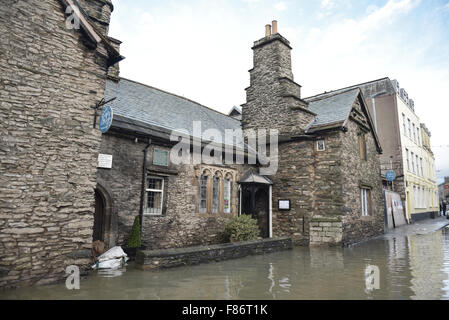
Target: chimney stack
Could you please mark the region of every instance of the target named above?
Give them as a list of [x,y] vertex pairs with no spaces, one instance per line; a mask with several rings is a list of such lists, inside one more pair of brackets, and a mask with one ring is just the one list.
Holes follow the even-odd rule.
[[265,36],[268,37],[271,35],[271,25],[269,24],[268,23],[265,27]]
[[272,34],[274,34],[278,33],[277,28],[277,20],[273,20],[272,23]]

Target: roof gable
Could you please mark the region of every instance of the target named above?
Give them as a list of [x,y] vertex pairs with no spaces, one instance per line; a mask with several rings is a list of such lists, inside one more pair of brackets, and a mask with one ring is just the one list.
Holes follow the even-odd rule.
[[106,49],[109,55],[108,64],[110,66],[124,59],[120,54],[109,41],[93,24],[89,22],[89,18],[85,11],[79,4],[77,0],[59,0],[62,5],[65,13],[68,7],[76,8],[80,9],[78,10],[74,9],[71,14],[76,15],[80,22],[80,26],[84,32],[83,34],[95,45],[95,47],[102,43]]
[[[381,153],[382,151],[378,137],[374,127],[372,119],[366,105],[362,91],[357,87],[344,90],[338,90],[304,99],[309,103],[309,109],[317,114],[315,118],[306,129],[306,133],[312,133],[324,130],[340,128],[345,129],[347,122],[351,118],[360,121],[359,125],[363,125],[369,129],[373,135],[378,152]],[[355,109],[354,105],[358,103],[360,106],[360,110]]]

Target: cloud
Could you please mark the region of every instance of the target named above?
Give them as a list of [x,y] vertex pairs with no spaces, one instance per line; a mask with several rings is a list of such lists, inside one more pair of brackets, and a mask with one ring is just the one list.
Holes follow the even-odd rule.
[[286,3],[281,1],[281,2],[276,3],[274,7],[275,7],[275,9],[279,11],[283,11],[287,9],[287,5]]
[[335,7],[336,1],[334,0],[322,0],[321,3],[321,8],[328,10],[329,10]]

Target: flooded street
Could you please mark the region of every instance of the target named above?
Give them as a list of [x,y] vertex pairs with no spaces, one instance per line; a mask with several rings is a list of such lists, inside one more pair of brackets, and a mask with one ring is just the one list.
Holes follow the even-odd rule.
[[[253,256],[240,259],[153,272],[135,270],[131,263],[124,272],[116,271],[116,274],[94,272],[87,278],[81,279],[80,290],[67,290],[64,283],[48,286],[29,288],[0,292],[0,299],[445,299],[449,298],[449,228],[444,228],[439,230],[423,234],[417,233],[404,235],[400,233],[369,241],[350,248],[308,248],[298,247],[288,251],[261,256]],[[380,272],[380,289],[367,290],[365,282],[365,268],[370,265],[377,266]]]

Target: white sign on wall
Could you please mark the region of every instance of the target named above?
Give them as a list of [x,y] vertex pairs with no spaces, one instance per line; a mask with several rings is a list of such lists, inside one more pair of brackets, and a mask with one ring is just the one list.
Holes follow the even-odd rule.
[[104,154],[99,154],[98,157],[98,168],[104,168],[111,169],[112,167],[112,155]]
[[290,200],[279,200],[278,205],[279,210],[290,210]]

